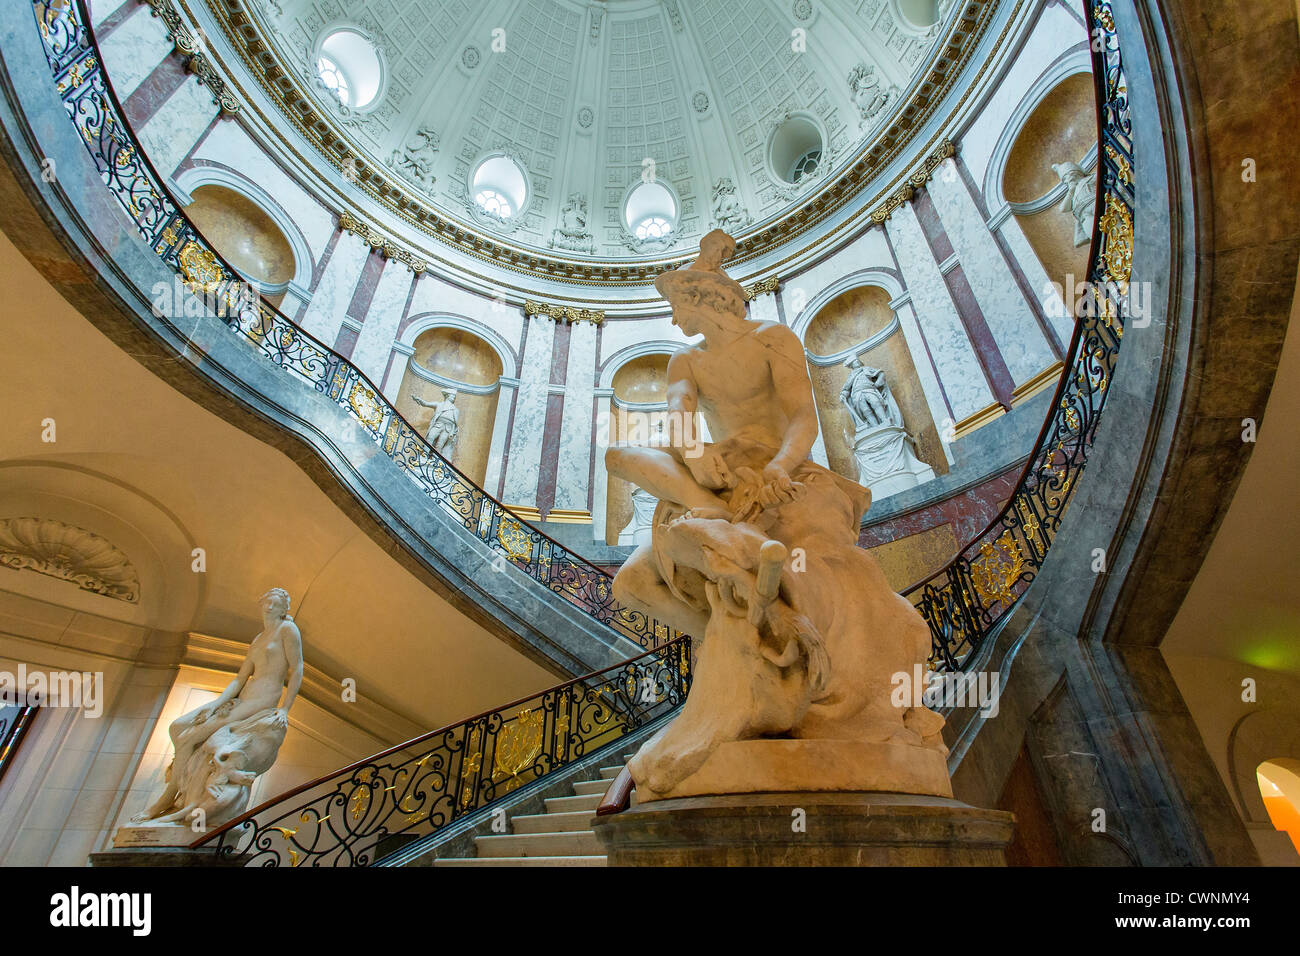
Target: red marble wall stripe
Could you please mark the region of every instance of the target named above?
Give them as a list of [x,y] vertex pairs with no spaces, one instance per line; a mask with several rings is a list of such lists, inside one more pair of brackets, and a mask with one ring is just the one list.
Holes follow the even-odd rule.
[[378,250],[371,250],[359,277],[350,303],[345,314],[358,322],[363,323],[378,285],[386,260]]
[[101,43],[115,30],[120,26],[137,10],[143,8],[134,0],[125,0],[114,12],[109,15],[97,26],[92,29],[97,42]]
[[[141,130],[186,80],[189,76],[179,56],[168,55],[158,65],[134,90],[123,105],[128,121],[134,130]],[[164,175],[169,175],[173,170],[159,170]]]
[[357,331],[347,326],[340,327],[340,329],[334,345],[334,350],[345,358],[350,359],[359,336]]
[[545,516],[554,505],[560,443],[558,439],[560,434],[565,396],[561,393],[548,394],[544,432],[545,437],[542,444],[537,497],[537,508]]
[[[942,276],[974,349],[978,361],[995,398],[1009,410],[1014,383],[962,268],[959,264]],[[927,191],[923,189],[916,191],[913,202],[923,232],[937,263],[942,263],[953,255],[952,247]]]

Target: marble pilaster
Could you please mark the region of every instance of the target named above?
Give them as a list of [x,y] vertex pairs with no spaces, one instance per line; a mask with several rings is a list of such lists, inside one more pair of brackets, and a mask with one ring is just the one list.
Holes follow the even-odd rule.
[[510,442],[503,498],[506,504],[536,506],[538,478],[546,420],[553,347],[556,327],[555,322],[542,318],[534,318],[529,325],[525,344],[520,381]]
[[595,377],[597,327],[588,321],[572,325],[565,385],[565,398],[561,422],[559,455],[554,507],[563,510],[587,510],[592,450],[591,438]]
[[510,413],[514,406],[519,383],[519,379],[503,376],[500,380],[495,414],[483,487],[490,494],[498,497],[502,489],[501,483],[503,462],[505,458],[507,433],[509,429]]
[[935,209],[958,258],[995,343],[1016,385],[1031,379],[1055,360],[1051,347],[1037,321],[966,186],[958,176],[937,175],[928,186]]
[[391,260],[386,262],[352,353],[353,363],[373,382],[382,382],[386,371],[393,343],[396,338],[406,300],[415,277],[403,264]]
[[363,239],[351,233],[344,232],[340,235],[310,302],[301,324],[307,332],[331,346],[337,337],[345,314],[369,253],[369,246]]
[[139,140],[155,167],[164,177],[170,177],[193,146],[205,132],[218,111],[208,88],[199,84],[197,78],[191,76],[173,93],[139,132]]
[[952,418],[960,420],[989,406],[995,401],[979,361],[925,237],[913,206],[907,203],[896,212],[886,225],[909,290],[917,319],[917,328],[923,332],[925,345],[918,346],[911,336],[908,340],[918,371],[927,363],[926,345],[952,409]]
[[124,103],[135,90],[166,56],[170,55],[173,46],[160,19],[154,16],[146,5],[139,5],[138,9],[133,13],[101,43],[100,48],[104,63],[118,98]]

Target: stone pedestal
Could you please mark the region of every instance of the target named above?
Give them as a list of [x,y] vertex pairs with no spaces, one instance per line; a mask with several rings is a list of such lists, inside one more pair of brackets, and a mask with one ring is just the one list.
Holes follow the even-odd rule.
[[917,459],[905,429],[894,425],[859,426],[854,437],[854,455],[858,468],[858,481],[872,491],[872,500],[877,502],[895,493],[931,480],[935,477],[933,469]]
[[950,798],[875,792],[784,792],[685,797],[642,803],[621,813],[597,818],[594,828],[612,866],[1005,866],[1005,849],[1012,838],[1012,813],[977,809]]
[[117,848],[90,854],[89,860],[92,867],[239,867],[245,866],[245,860],[218,856],[216,849],[209,847],[195,849],[177,846],[138,846],[125,848]]
[[187,847],[201,836],[189,826],[179,823],[133,823],[119,827],[114,834],[113,848],[158,847],[178,848]]
[[945,758],[940,751],[887,742],[876,743],[828,739],[755,739],[725,742],[717,747],[699,768],[667,792],[658,794],[638,785],[637,797],[642,804],[657,800],[718,794],[789,792],[892,792],[951,798],[952,792]]

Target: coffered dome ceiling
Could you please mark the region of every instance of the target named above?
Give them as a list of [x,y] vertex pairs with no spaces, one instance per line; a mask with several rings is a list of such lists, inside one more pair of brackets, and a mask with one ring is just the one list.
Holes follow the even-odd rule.
[[[347,176],[353,163],[364,186],[416,225],[468,234],[547,258],[607,261],[670,258],[685,254],[714,225],[754,240],[788,217],[839,176],[860,176],[870,146],[886,161],[926,106],[943,92],[943,67],[951,74],[988,10],[947,0],[292,0],[208,0],[209,5],[257,55],[244,58],[293,118],[309,103],[330,129],[325,136],[295,117],[296,125],[314,132]],[[952,6],[972,8],[968,23]]]

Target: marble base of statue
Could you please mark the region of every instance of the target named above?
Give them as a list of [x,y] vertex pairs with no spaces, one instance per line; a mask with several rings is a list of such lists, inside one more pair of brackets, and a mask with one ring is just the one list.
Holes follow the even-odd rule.
[[858,428],[854,437],[854,456],[859,470],[858,481],[872,490],[872,500],[877,502],[893,494],[932,480],[935,476],[933,469],[917,459],[905,428],[885,423],[885,425],[864,425]]

